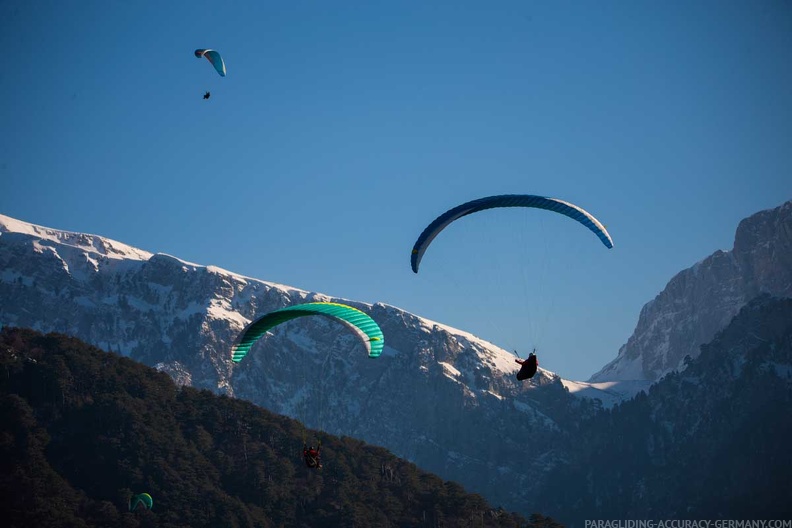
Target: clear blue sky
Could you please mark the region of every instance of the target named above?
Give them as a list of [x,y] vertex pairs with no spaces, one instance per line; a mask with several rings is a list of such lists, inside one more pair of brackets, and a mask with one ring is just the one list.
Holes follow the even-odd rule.
[[[433,2],[217,1],[161,2],[1,0],[0,39],[5,58],[0,81],[0,213],[59,229],[99,234],[145,249],[275,282],[365,302],[385,302],[474,333],[510,349],[540,345],[542,365],[569,379],[585,379],[611,359],[633,331],[640,309],[678,272],[719,249],[731,249],[736,225],[744,217],[792,198],[792,4],[788,1]],[[565,218],[511,211],[482,213],[448,229],[427,252],[418,277],[409,268],[410,249],[424,226],[446,209],[470,199],[500,193],[527,193],[558,197],[580,205],[605,222],[617,246],[607,251],[591,233]],[[201,46],[220,50],[229,74],[223,79],[192,52]]]

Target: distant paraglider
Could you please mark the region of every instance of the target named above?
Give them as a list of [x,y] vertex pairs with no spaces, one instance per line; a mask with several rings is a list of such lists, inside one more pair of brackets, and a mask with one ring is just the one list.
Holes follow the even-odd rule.
[[[196,58],[206,58],[212,65],[221,77],[226,77],[226,66],[219,52],[211,49],[196,49],[194,53]],[[207,101],[211,95],[210,91],[206,91],[202,98]]]
[[129,510],[133,512],[137,510],[138,507],[142,506],[144,509],[149,510],[153,507],[153,500],[151,496],[147,493],[142,493],[132,497],[130,500]]
[[309,447],[304,442],[303,449],[303,458],[307,468],[314,469],[322,469],[321,456],[320,452],[321,448],[321,440],[316,447],[311,446]]

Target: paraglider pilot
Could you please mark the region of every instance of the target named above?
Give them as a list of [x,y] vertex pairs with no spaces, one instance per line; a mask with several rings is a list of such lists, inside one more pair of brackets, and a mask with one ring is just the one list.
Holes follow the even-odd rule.
[[515,358],[515,361],[522,366],[522,367],[516,376],[517,380],[521,381],[532,378],[536,374],[538,366],[538,361],[535,350],[529,354],[528,358],[524,360]]
[[211,94],[210,93],[208,90],[204,95],[203,98],[204,100],[209,99]]
[[305,463],[308,468],[321,469],[322,467],[320,456],[321,441],[315,449],[313,446],[308,447],[307,444],[304,444],[303,451],[303,455]]

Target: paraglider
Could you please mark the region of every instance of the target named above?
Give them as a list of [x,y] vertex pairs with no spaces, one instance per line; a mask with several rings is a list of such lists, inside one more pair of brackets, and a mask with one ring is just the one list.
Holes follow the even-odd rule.
[[532,378],[536,374],[538,367],[538,359],[535,353],[535,348],[534,351],[529,354],[528,358],[524,360],[516,358],[514,361],[521,365],[521,368],[516,375],[516,380],[523,381]]
[[414,273],[418,273],[418,269],[424,254],[431,243],[440,232],[456,220],[467,215],[492,208],[521,207],[544,209],[562,214],[575,220],[585,226],[597,235],[604,245],[609,249],[613,247],[613,241],[606,229],[596,218],[578,206],[562,200],[534,195],[498,195],[474,200],[450,209],[438,217],[425,228],[415,243],[411,255],[411,266]]
[[147,493],[142,493],[132,497],[130,500],[129,510],[133,512],[141,505],[144,509],[150,510],[153,505],[153,500],[151,496]]
[[304,442],[303,449],[303,457],[306,467],[313,469],[322,469],[321,458],[320,459],[321,440],[315,449],[313,446],[308,447]]
[[[226,74],[226,66],[218,51],[210,49],[196,49],[194,53],[196,58],[205,58],[209,61],[220,76],[225,78]],[[203,100],[208,100],[212,94],[207,90],[203,96]]]
[[[324,316],[341,323],[354,332],[365,346],[369,358],[376,358],[381,355],[384,345],[383,333],[377,323],[365,313],[358,309],[341,303],[323,302],[312,302],[290,306],[273,311],[251,322],[242,332],[232,348],[232,362],[239,363],[247,355],[254,343],[271,329],[283,323],[299,317],[318,315]],[[303,442],[303,459],[307,467],[311,469],[321,469],[322,465],[320,456],[321,440],[316,448],[307,446],[304,433]]]
[[225,77],[226,75],[226,68],[223,60],[221,56],[217,51],[210,49],[196,49],[194,53],[196,58],[205,58],[212,64],[219,75]]
[[[565,216],[584,226],[598,237],[602,244],[609,249],[614,247],[613,240],[604,225],[595,217],[577,205],[560,199],[528,194],[508,194],[485,197],[473,200],[449,209],[434,220],[421,232],[412,249],[411,256],[411,270],[417,274],[423,257],[433,240],[447,227],[462,217],[490,209],[505,208],[528,208],[545,210]],[[546,304],[542,298],[543,278],[527,273],[529,260],[524,258],[518,262],[522,268],[525,294],[528,298],[529,287],[528,280],[534,281],[530,289],[531,300],[526,302],[526,311],[533,310],[535,314],[527,313],[524,318],[528,333],[535,344],[539,343],[541,330],[540,326],[550,319],[548,312],[555,298]],[[534,350],[527,359],[514,359],[521,367],[516,377],[520,382],[531,378],[537,373],[538,361]],[[541,259],[549,256],[546,246],[543,251],[538,242],[520,245],[530,251],[534,262],[538,263]],[[496,266],[510,255],[501,253],[486,254],[488,265]],[[505,275],[494,271],[486,277],[491,277],[495,280],[502,280]],[[546,262],[535,268],[550,269]],[[514,285],[508,283],[507,288],[514,289]]]
[[269,313],[252,322],[245,328],[232,348],[232,360],[238,363],[246,356],[254,343],[268,331],[278,325],[299,317],[315,315],[320,315],[328,317],[342,323],[358,335],[366,348],[369,358],[378,358],[382,352],[384,345],[384,338],[381,330],[375,321],[362,311],[344,304],[328,302],[313,302],[297,305],[289,306]]

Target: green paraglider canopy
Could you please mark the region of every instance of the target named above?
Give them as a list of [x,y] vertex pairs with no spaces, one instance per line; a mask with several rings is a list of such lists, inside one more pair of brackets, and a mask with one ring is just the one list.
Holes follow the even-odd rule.
[[135,511],[141,505],[146,509],[150,510],[153,505],[153,500],[151,496],[147,493],[142,493],[132,497],[130,500],[130,505],[129,507],[130,511]]
[[334,319],[344,324],[358,335],[365,346],[370,358],[379,357],[384,347],[384,339],[382,331],[375,321],[362,311],[350,306],[338,303],[324,302],[314,302],[286,307],[269,313],[252,322],[245,328],[232,349],[232,358],[234,362],[239,362],[246,356],[253,344],[269,330],[280,324],[299,317],[315,315],[323,315]]

